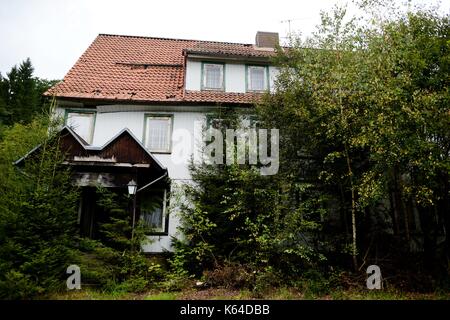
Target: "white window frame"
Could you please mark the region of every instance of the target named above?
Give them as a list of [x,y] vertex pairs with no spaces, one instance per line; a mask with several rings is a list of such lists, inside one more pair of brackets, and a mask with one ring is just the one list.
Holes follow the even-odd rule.
[[[169,153],[171,152],[172,142],[172,135],[173,119],[173,115],[148,114],[145,114],[144,119],[144,138],[143,136],[144,145],[150,152],[155,153]],[[167,133],[167,148],[165,149],[152,149],[148,144],[150,139],[149,138],[149,120],[152,120],[150,119],[163,120],[167,120],[168,122]]]
[[[153,228],[151,232],[151,234],[163,234],[167,233],[168,229],[167,212],[167,188],[163,188],[165,189],[158,189],[148,190],[151,191],[163,191],[163,197],[162,202],[163,200],[162,207],[162,216],[161,218],[162,224],[161,228]],[[141,208],[141,211],[139,219],[143,220],[144,219],[143,214]]]
[[[224,91],[225,89],[225,64],[221,63],[207,62],[202,62],[202,87],[201,85],[202,90],[217,91]],[[207,84],[207,74],[206,69],[208,65],[220,66],[221,70],[220,74],[221,78],[221,86],[219,87],[208,87]]]
[[[247,65],[246,70],[246,76],[247,92],[262,92],[267,91],[269,87],[268,74],[268,68],[267,66],[259,65]],[[263,69],[264,71],[264,76],[263,78],[264,82],[263,89],[253,89],[252,87],[251,70],[253,69]]]

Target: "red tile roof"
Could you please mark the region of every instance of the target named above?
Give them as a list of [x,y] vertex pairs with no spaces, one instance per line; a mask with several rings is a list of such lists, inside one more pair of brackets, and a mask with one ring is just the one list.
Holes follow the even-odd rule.
[[184,54],[195,54],[229,56],[239,56],[243,58],[268,58],[274,55],[273,51],[257,49],[253,45],[204,41],[129,36],[109,35],[100,34],[83,54],[61,82],[47,91],[45,95],[54,95],[58,97],[123,101],[150,102],[182,102],[235,103],[244,104],[251,103],[261,95],[250,93],[206,92],[184,91]]

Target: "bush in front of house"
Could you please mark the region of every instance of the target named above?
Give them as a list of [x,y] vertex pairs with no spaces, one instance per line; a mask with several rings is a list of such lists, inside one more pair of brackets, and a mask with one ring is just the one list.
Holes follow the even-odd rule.
[[97,205],[108,218],[99,225],[99,239],[95,240],[85,238],[81,239],[79,248],[80,266],[83,276],[83,284],[93,288],[110,292],[142,292],[152,288],[156,288],[163,279],[163,269],[160,264],[151,260],[142,252],[141,247],[149,241],[146,235],[148,230],[143,221],[137,220],[132,237],[132,225],[129,207],[130,200],[129,196],[98,186],[97,191],[98,198]]
[[[62,155],[56,146],[57,137],[50,132],[55,125],[49,122],[47,117],[39,117],[28,124],[16,124],[3,131],[3,138],[0,144],[0,230],[0,299],[25,299],[47,294],[65,287],[66,270],[69,265],[73,264],[76,258],[74,254],[74,239],[76,235],[77,203],[78,191],[70,182],[70,173],[61,167]],[[41,145],[39,152],[27,158],[23,167],[15,167],[11,164],[37,144]]]
[[[321,193],[305,184],[291,182],[281,179],[281,175],[263,176],[258,168],[245,164],[217,165],[192,163],[190,167],[193,183],[179,186],[178,193],[182,195],[177,198],[183,239],[174,239],[175,252],[171,260],[172,269],[179,274],[186,274],[203,279],[211,285],[229,288],[242,287],[259,290],[265,286],[264,282],[275,285],[274,273],[282,276],[276,285],[286,282],[292,277],[300,274],[307,268],[323,268],[325,259],[317,245],[320,241],[321,220],[327,200]],[[224,132],[229,128],[235,129],[240,128],[241,112],[234,110],[219,110],[213,117],[221,120],[218,128]],[[309,194],[308,200],[300,203],[294,199]]]

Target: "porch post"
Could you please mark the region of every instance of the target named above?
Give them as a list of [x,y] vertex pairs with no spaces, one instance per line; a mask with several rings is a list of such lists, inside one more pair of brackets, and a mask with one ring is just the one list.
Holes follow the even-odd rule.
[[[131,238],[132,242],[132,247],[133,245],[134,235],[135,224],[136,216],[136,203],[137,193],[135,192],[133,196],[133,210],[132,227],[132,234]],[[133,251],[133,246],[132,248]]]
[[134,250],[134,246],[133,242],[134,238],[134,234],[136,215],[136,208],[137,188],[137,183],[132,179],[128,184],[128,193],[131,195],[133,195],[133,202],[132,225],[132,229],[131,241],[132,243],[131,248],[132,252]]

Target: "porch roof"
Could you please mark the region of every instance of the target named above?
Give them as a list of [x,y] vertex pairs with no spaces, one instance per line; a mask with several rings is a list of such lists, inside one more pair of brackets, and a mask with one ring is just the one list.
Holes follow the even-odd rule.
[[[124,187],[132,179],[136,180],[139,186],[145,185],[150,181],[167,173],[167,169],[158,161],[127,128],[122,130],[101,147],[91,146],[69,127],[65,126],[59,131],[59,148],[64,154],[64,160],[62,164],[71,166],[73,170],[73,177],[77,185],[84,186],[99,184],[108,187]],[[40,151],[41,144],[13,163],[17,166],[22,166],[27,158]]]

